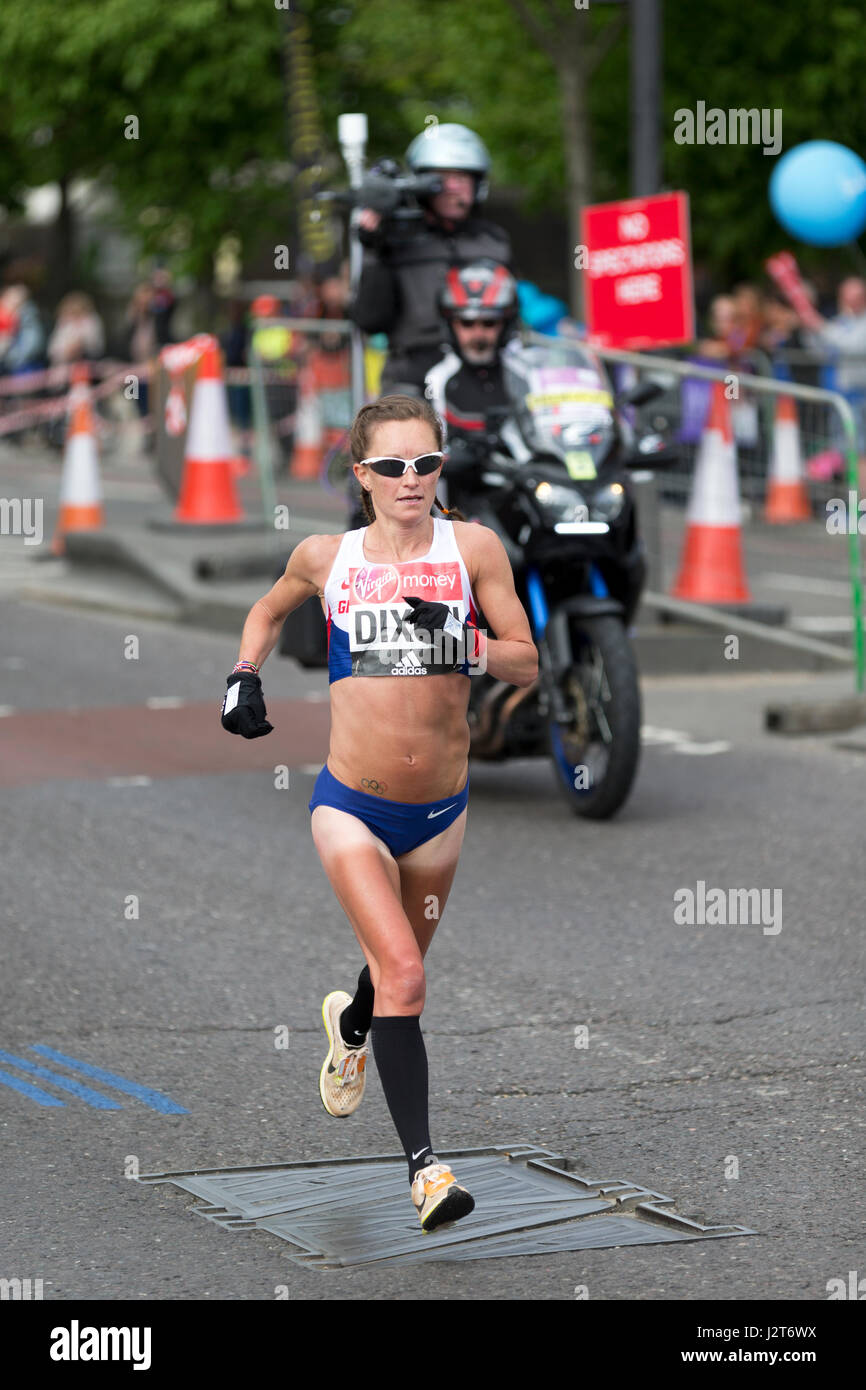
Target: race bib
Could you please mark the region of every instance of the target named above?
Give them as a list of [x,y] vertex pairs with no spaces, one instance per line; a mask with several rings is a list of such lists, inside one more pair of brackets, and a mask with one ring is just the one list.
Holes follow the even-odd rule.
[[[450,669],[458,654],[457,639],[463,637],[464,606],[459,561],[451,560],[437,563],[430,561],[409,562],[401,567],[390,564],[370,564],[350,569],[346,597],[340,601],[346,616],[353,676],[422,676]],[[416,631],[411,621],[412,609],[405,601],[406,596],[447,604],[452,616],[449,631],[432,635]]]

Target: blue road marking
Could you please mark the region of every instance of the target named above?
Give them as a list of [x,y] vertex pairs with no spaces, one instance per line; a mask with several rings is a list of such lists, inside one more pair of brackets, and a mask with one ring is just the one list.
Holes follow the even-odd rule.
[[82,1099],[93,1108],[104,1110],[118,1110],[122,1108],[121,1104],[102,1095],[79,1082],[62,1076],[27,1060],[0,1050],[0,1060],[47,1080],[60,1089],[71,1093]]
[[136,1098],[149,1107],[165,1114],[189,1114],[189,1111],[173,1102],[170,1098],[150,1088],[145,1087],[102,1069],[80,1061],[49,1047],[39,1044],[30,1046],[30,1050],[68,1067]]
[[5,1072],[0,1069],[0,1083],[19,1091],[40,1105],[52,1107],[64,1107],[65,1103],[44,1091]]

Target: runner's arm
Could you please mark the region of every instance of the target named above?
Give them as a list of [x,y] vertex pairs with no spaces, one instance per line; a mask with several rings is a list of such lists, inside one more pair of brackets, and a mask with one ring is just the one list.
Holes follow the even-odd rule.
[[471,527],[475,576],[473,580],[473,589],[485,619],[499,636],[495,639],[487,633],[486,669],[492,676],[520,687],[530,686],[538,676],[538,655],[526,613],[514,589],[513,573],[507,553],[500,539],[491,528],[475,523]]
[[318,583],[315,577],[319,572],[322,542],[328,537],[313,535],[303,539],[293,550],[283,574],[264,597],[256,601],[249,613],[243,628],[238,659],[249,661],[259,668],[277,643],[285,619],[307,599],[319,593]]

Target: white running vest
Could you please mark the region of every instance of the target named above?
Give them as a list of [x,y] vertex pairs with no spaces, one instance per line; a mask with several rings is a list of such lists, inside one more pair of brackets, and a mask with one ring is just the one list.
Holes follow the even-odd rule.
[[[362,547],[367,526],[345,532],[324,588],[328,641],[329,684],[346,676],[420,676],[443,673],[432,665],[430,643],[417,640],[406,621],[412,608],[403,601],[406,595],[446,604],[458,620],[478,622],[478,612],[465,564],[457,547],[453,522],[433,516],[434,533],[432,547],[425,556],[400,563],[367,561]],[[463,662],[454,674],[470,674],[469,662]]]

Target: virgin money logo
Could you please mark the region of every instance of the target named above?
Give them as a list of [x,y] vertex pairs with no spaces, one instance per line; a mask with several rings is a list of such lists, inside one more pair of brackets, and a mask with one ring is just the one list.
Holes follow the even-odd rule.
[[360,602],[386,602],[396,597],[400,582],[399,574],[393,565],[373,565],[360,568],[354,573],[353,593]]

